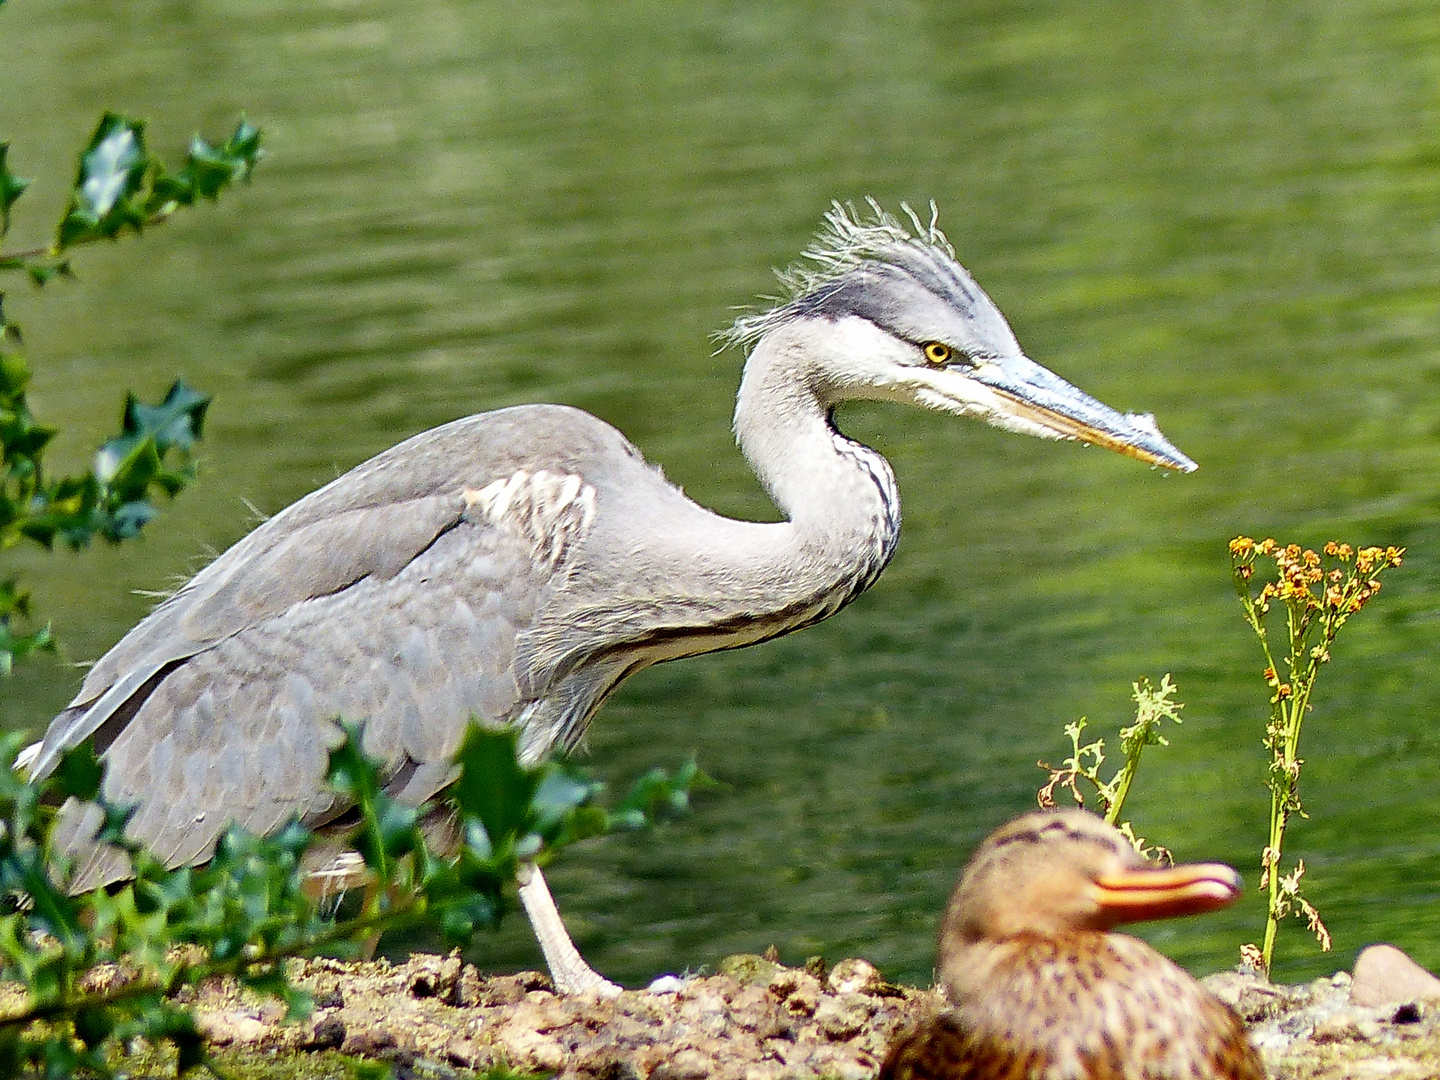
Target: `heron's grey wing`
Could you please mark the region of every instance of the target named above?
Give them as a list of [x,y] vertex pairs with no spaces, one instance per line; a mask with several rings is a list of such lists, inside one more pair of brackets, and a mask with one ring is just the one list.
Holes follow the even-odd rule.
[[[343,592],[362,579],[388,579],[460,519],[464,506],[458,492],[411,499],[389,505],[345,511],[265,538],[271,542],[245,559],[233,558],[240,544],[199,574],[186,588],[160,606],[93,667],[74,703],[52,721],[30,775],[46,776],[62,752],[105,728],[128,724],[134,705],[146,699],[174,666],[279,612],[311,599]],[[99,739],[108,746],[114,731]]]
[[519,406],[465,418],[422,433],[376,456],[277,514],[225,552],[143,620],[93,666],[73,702],[50,724],[29,775],[46,776],[63,751],[98,733],[104,746],[128,723],[134,709],[175,666],[231,636],[309,599],[342,592],[360,580],[391,577],[461,517],[464,490],[479,488],[522,469],[574,473],[620,465],[644,467],[637,451],[614,428],[579,410],[560,406]]
[[[527,552],[501,530],[467,525],[448,531],[392,579],[361,581],[340,593],[313,598],[198,653],[166,674],[107,749],[105,791],[110,800],[139,804],[128,831],[170,866],[206,858],[222,830],[232,821],[260,834],[271,831],[293,816],[318,825],[342,810],[322,785],[328,751],[339,739],[336,716],[365,721],[365,751],[381,760],[390,790],[412,802],[422,801],[449,780],[449,762],[471,716],[499,723],[512,716],[520,697],[513,663],[515,635],[525,628],[547,583]],[[73,881],[76,889],[96,885],[122,869],[108,852],[93,850]],[[77,820],[63,847],[85,847],[84,823]]]
[[[335,716],[366,720],[366,749],[383,760],[392,792],[416,803],[446,783],[450,758],[471,715],[498,723],[514,718],[525,673],[515,671],[515,644],[564,570],[570,548],[593,516],[593,491],[570,472],[545,473],[541,465],[581,469],[647,468],[619,433],[584,413],[551,407],[540,419],[549,441],[534,437],[535,423],[484,424],[505,413],[470,418],[461,449],[499,438],[502,452],[458,454],[453,432],[438,428],[360,467],[266,523],[200,574],[105,657],[72,708],[55,720],[45,742],[52,754],[93,734],[107,757],[106,795],[139,806],[129,831],[172,866],[204,858],[230,820],[264,833],[295,814],[317,823],[339,811],[322,791],[326,752],[338,737]],[[110,852],[92,850],[93,823],[76,810],[68,814],[62,847],[83,855],[73,885],[81,889],[125,874]],[[403,498],[387,503],[375,475],[409,445],[409,469],[391,468]]]

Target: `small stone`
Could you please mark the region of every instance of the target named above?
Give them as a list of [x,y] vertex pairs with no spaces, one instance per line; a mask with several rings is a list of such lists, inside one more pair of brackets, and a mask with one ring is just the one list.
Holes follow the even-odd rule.
[[365,1029],[360,1031],[348,1030],[346,1039],[341,1048],[341,1052],[354,1056],[378,1056],[383,1052],[396,1047],[396,1038],[392,1032],[379,1029]]
[[778,973],[788,971],[777,963],[764,957],[751,954],[736,954],[721,960],[718,966],[719,973],[733,978],[742,984],[763,983],[770,982]]
[[342,1020],[334,1015],[318,1020],[308,1041],[304,1044],[306,1049],[320,1050],[327,1049],[339,1049],[344,1043],[346,1036],[346,1026]]
[[1382,1025],[1374,1018],[1359,1010],[1347,1010],[1332,1015],[1316,1023],[1309,1037],[1314,1044],[1325,1044],[1347,1042],[1366,1042],[1374,1039],[1382,1032]]
[[1265,978],[1250,972],[1228,971],[1209,976],[1202,981],[1202,985],[1222,1001],[1236,1011],[1246,1022],[1253,1023],[1280,1014],[1288,1004],[1288,995],[1284,989],[1268,982]]
[[481,980],[467,992],[472,998],[466,1004],[490,1007],[512,1005],[526,998],[532,992],[539,993],[553,991],[553,984],[547,975],[533,971],[524,971],[514,975],[496,976]]
[[595,1080],[642,1080],[641,1074],[632,1062],[623,1058],[613,1058],[598,1066],[592,1074]]
[[452,1065],[463,1068],[484,1068],[487,1064],[479,1049],[473,1041],[467,1038],[460,1037],[449,1040],[444,1050],[446,1060]]
[[815,1013],[821,995],[818,981],[811,976],[805,975],[802,980],[784,1000],[785,1007],[793,1016],[810,1016]]
[[673,1055],[669,1060],[661,1062],[650,1074],[650,1080],[704,1080],[714,1074],[716,1063],[713,1058],[695,1049],[684,1049]]
[[870,962],[857,958],[849,958],[838,962],[828,976],[827,985],[833,993],[871,993],[878,989],[883,982],[880,972]]
[[456,998],[463,965],[457,950],[446,956],[416,954],[403,966],[410,994],[419,999],[434,997],[452,1001]]
[[1350,992],[1351,1003],[1364,1006],[1396,1005],[1418,1001],[1440,1001],[1440,979],[1419,965],[1401,950],[1390,944],[1379,944],[1366,947],[1357,957]]
[[865,1056],[844,1046],[818,1046],[807,1058],[805,1063],[815,1074],[837,1080],[870,1080],[875,1074],[877,1063],[870,1060]]
[[567,1052],[558,1039],[536,1031],[508,1025],[495,1035],[495,1044],[513,1065],[523,1069],[552,1072],[559,1071],[566,1063]]
[[867,997],[856,992],[823,997],[814,1011],[814,1021],[831,1040],[841,1041],[851,1039],[861,1032],[876,1009]]
[[219,1045],[244,1044],[258,1041],[269,1031],[269,1026],[247,1013],[239,1012],[204,1013],[196,1017],[196,1027],[207,1041]]
[[[780,969],[768,983],[768,989],[776,998],[786,1003],[792,1012],[798,1012],[808,1015],[813,1012],[821,991],[821,985],[819,980],[805,972],[794,969]],[[801,999],[799,1005],[790,1005],[791,1000],[797,997]]]

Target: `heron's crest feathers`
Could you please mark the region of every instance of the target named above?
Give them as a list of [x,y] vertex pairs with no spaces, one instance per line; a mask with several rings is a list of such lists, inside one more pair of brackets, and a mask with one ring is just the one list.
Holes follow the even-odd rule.
[[868,214],[849,203],[833,201],[818,235],[796,262],[775,272],[784,292],[780,295],[764,297],[774,305],[767,310],[744,315],[731,326],[713,335],[722,349],[734,345],[748,348],[792,313],[791,305],[797,300],[835,282],[869,260],[891,261],[897,248],[908,247],[927,253],[936,248],[952,261],[956,259],[955,251],[938,226],[938,208],[932,200],[928,223],[909,205],[901,202],[901,209],[909,220],[910,227],[883,209],[876,199],[867,197]]

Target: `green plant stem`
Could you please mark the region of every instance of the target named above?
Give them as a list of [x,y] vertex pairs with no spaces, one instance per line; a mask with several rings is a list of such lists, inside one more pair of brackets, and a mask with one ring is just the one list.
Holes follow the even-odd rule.
[[1112,800],[1104,816],[1106,823],[1113,825],[1117,824],[1119,819],[1122,808],[1134,778],[1138,770],[1138,755],[1132,757],[1128,756],[1118,775],[1112,782],[1114,786],[1114,792]]
[[[47,245],[16,252],[0,252],[0,264],[46,258],[58,258],[65,252],[88,243],[94,243],[97,238],[80,240],[63,248],[52,245]],[[162,209],[147,217],[140,224],[141,229],[152,228],[167,222],[174,216],[175,206],[167,209]]]

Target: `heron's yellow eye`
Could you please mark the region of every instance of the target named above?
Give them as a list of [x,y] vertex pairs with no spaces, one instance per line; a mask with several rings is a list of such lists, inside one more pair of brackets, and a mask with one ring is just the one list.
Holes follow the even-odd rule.
[[953,353],[952,348],[943,342],[933,341],[923,345],[923,350],[927,360],[930,364],[938,366],[946,364],[951,360]]

